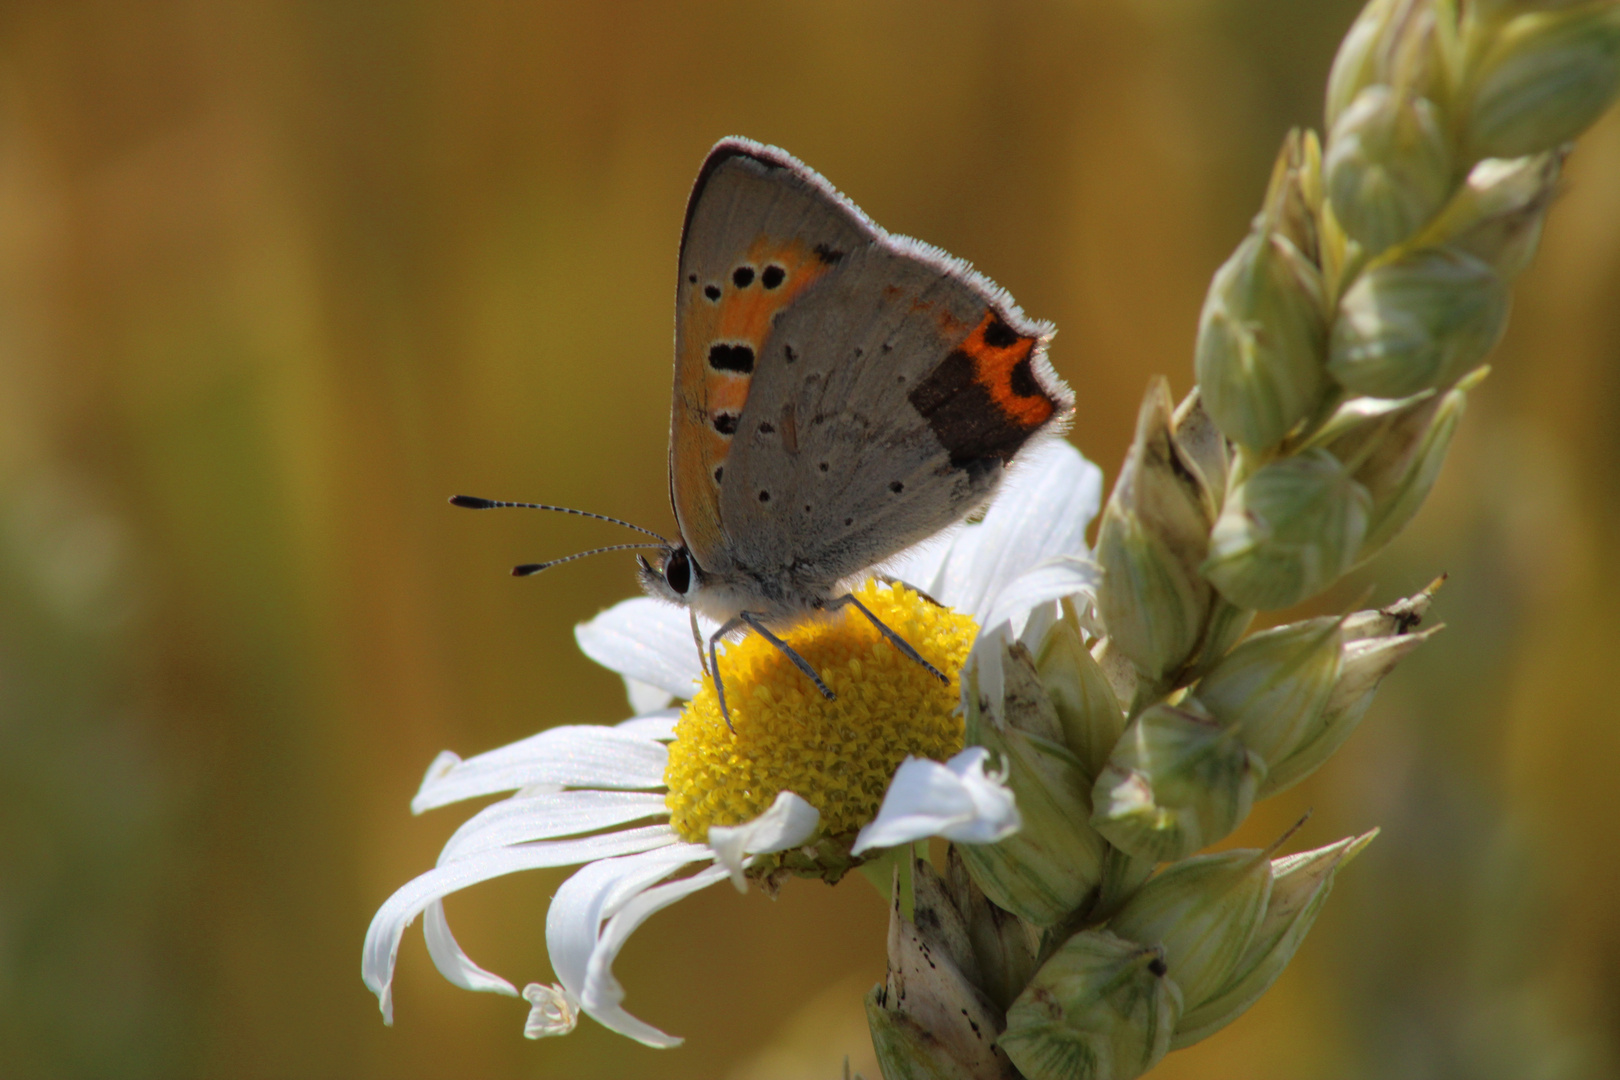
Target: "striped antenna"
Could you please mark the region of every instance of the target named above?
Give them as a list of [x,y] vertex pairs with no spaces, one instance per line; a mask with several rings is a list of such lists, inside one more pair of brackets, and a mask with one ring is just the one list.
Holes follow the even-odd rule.
[[555,566],[597,554],[616,551],[639,549],[654,549],[660,545],[638,544],[623,544],[597,548],[546,562],[516,565],[512,570],[512,576],[519,577],[530,576]]
[[[664,546],[671,546],[671,542],[660,534],[620,519],[601,514],[553,505],[495,500],[457,494],[448,500],[451,504],[459,507],[478,510],[505,508],[525,508],[557,512],[590,518],[616,524],[653,537],[661,541]],[[536,564],[542,568],[556,563]],[[598,550],[617,550],[610,547]],[[597,552],[588,552],[576,557]],[[633,547],[638,545],[625,545],[625,547]],[[652,545],[640,545],[648,548]]]

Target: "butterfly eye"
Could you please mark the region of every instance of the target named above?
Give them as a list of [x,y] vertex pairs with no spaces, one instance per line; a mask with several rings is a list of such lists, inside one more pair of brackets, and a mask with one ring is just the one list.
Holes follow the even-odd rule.
[[667,583],[673,591],[680,595],[685,595],[691,586],[691,562],[685,550],[678,549],[670,553],[664,567],[664,575]]

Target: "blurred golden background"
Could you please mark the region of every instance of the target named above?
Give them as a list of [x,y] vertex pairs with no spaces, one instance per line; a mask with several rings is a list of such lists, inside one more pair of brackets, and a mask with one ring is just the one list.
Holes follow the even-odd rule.
[[[585,1021],[572,1037],[535,1044],[520,1037],[526,1005],[445,984],[413,931],[400,955],[397,1028],[385,1028],[359,976],[361,935],[378,903],[431,862],[466,810],[409,817],[407,802],[436,751],[480,752],[560,722],[613,722],[628,715],[622,684],[576,651],[572,625],[634,591],[630,556],[607,556],[522,582],[507,567],[624,538],[610,527],[541,515],[467,515],[444,504],[456,492],[574,504],[668,529],[665,463],[675,251],[687,189],[709,144],[733,132],[782,145],[823,172],[883,224],[968,257],[1061,331],[1052,356],[1081,399],[1072,440],[1114,475],[1150,375],[1190,387],[1192,338],[1207,279],[1243,234],[1286,128],[1320,122],[1322,85],[1355,0],[582,4],[14,0],[0,11],[0,1074],[9,1077],[837,1077],[844,1054],[875,1077],[858,998],[882,973],[885,907],[865,884],[793,883],[779,901],[712,888],[649,923],[618,964],[632,1011],[689,1040],[677,1051],[649,1051]],[[1264,845],[1312,806],[1300,848],[1381,824],[1384,834],[1348,872],[1289,973],[1248,1017],[1160,1067],[1164,1080],[1446,1077],[1569,1080],[1620,1075],[1620,723],[1608,683],[1620,652],[1620,116],[1611,114],[1583,141],[1502,345],[1430,504],[1408,534],[1320,608],[1392,599],[1449,570],[1437,612],[1452,627],[1396,673],[1350,746],[1310,782],[1260,807],[1235,842]],[[451,898],[450,917],[470,954],[517,981],[547,980],[542,913],[562,871],[505,879]]]

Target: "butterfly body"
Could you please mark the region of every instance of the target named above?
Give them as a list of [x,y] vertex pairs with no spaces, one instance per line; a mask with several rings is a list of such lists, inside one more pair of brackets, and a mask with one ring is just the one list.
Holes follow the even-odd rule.
[[730,631],[791,623],[846,603],[851,580],[984,506],[1023,446],[1061,430],[1072,410],[1072,394],[1044,359],[1051,326],[1026,319],[1007,294],[962,262],[922,243],[886,233],[810,169],[780,150],[730,138],[710,151],[689,201],[680,255],[670,456],[671,494],[682,540],[641,563],[641,582],[650,594],[690,606]]

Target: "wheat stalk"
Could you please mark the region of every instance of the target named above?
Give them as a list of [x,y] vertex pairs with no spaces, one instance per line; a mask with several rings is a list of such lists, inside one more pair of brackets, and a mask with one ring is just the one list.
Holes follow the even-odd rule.
[[1467,399],[1507,321],[1510,283],[1532,257],[1569,145],[1620,92],[1620,3],[1607,0],[1370,0],[1342,43],[1328,81],[1324,142],[1310,130],[1286,137],[1253,229],[1214,277],[1199,324],[1195,391],[1175,406],[1162,379],[1148,389],[1132,445],[1103,514],[1095,553],[1104,573],[1093,613],[1070,608],[1033,643],[1001,645],[1000,700],[985,702],[969,679],[968,737],[1005,760],[1026,826],[997,846],[952,848],[944,873],[916,862],[910,912],[895,904],[887,982],[868,997],[868,1016],[885,1077],[1128,1080],[1238,1018],[1279,976],[1314,921],[1338,871],[1375,833],[1289,857],[1258,849],[1197,854],[1232,833],[1255,803],[1309,776],[1351,735],[1384,675],[1439,628],[1419,630],[1434,588],[1381,609],[1306,620],[1243,637],[1256,611],[1287,608],[1318,595],[1386,545],[1415,515],[1433,484]]

